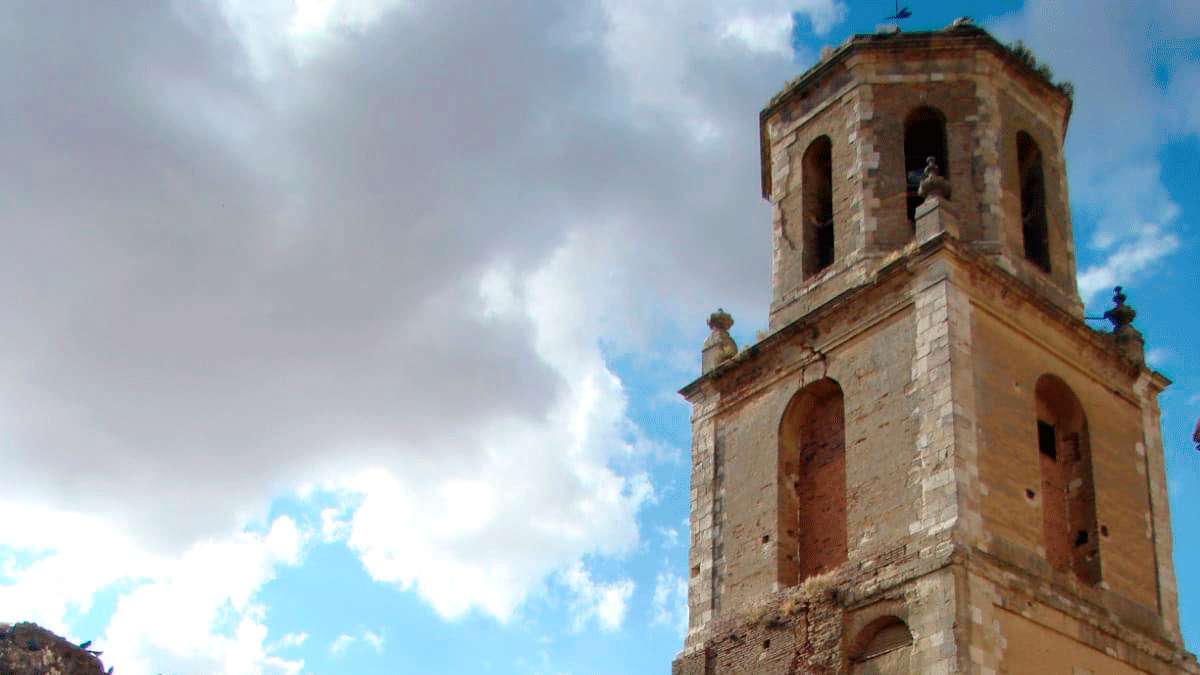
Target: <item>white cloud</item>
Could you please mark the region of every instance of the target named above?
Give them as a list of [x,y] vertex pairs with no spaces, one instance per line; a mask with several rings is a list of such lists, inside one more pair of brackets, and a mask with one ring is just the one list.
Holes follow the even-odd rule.
[[[69,618],[73,612],[89,611],[95,592],[122,582],[135,582],[164,575],[168,562],[140,551],[126,536],[98,517],[24,503],[0,502],[0,511],[5,512],[6,526],[0,529],[0,559],[8,558],[5,565],[6,583],[0,585],[0,605],[9,616],[26,618],[61,634],[69,634]],[[30,564],[18,567],[15,557],[17,553],[36,556]]]
[[[281,566],[297,565],[307,537],[287,516],[276,519],[265,534],[243,533],[233,537],[200,541],[175,559],[143,553],[122,536],[94,518],[44,510],[27,510],[11,503],[3,508],[15,527],[6,529],[10,550],[19,550],[43,536],[54,540],[44,542],[49,554],[27,566],[12,568],[12,583],[0,587],[0,605],[15,616],[27,618],[68,636],[71,612],[86,612],[97,592],[106,588],[131,588],[123,591],[103,637],[93,643],[105,653],[105,660],[134,675],[165,671],[254,675],[298,672],[303,662],[274,656],[275,650],[304,642],[302,636],[290,635],[269,646],[263,608],[254,602],[257,592]],[[32,527],[31,515],[43,534],[21,533],[22,522]]]
[[368,643],[377,653],[381,653],[383,648],[384,639],[382,630],[378,633],[372,631],[367,629],[364,629],[362,637],[364,641]]
[[[1167,59],[1173,65],[1168,94],[1171,109],[1176,113],[1173,121],[1178,132],[1200,136],[1200,62],[1184,60],[1177,52]],[[1167,45],[1169,50],[1174,45]]]
[[717,2],[688,2],[677,0],[603,0],[601,4],[607,24],[603,39],[607,59],[614,72],[626,79],[633,104],[653,114],[665,114],[682,121],[696,139],[704,139],[724,131],[722,124],[715,119],[711,107],[719,103],[706,95],[701,69],[714,66],[713,59],[722,59],[722,52],[744,51],[746,55],[764,54],[786,61],[792,61],[791,34],[793,13],[808,18],[817,34],[825,34],[846,15],[846,6],[838,0],[807,0],[798,4],[771,0],[755,0],[734,5]]
[[345,654],[349,647],[356,639],[355,637],[348,634],[341,634],[331,644],[329,648],[330,653],[335,656],[342,656]]
[[675,528],[659,526],[658,531],[662,539],[662,546],[665,548],[673,548],[679,544],[679,531]]
[[395,6],[405,4],[397,0],[295,0],[293,13],[288,24],[288,32],[294,39],[303,40],[312,39],[317,36],[347,28],[364,28],[375,22],[388,10]]
[[288,633],[284,635],[278,640],[267,646],[267,651],[272,652],[284,649],[302,646],[307,640],[309,636],[306,632],[300,632],[296,633]]
[[575,392],[562,409],[553,413],[548,427],[534,428],[522,425],[496,429],[485,462],[461,476],[449,471],[431,480],[374,469],[342,484],[345,489],[362,495],[362,504],[353,514],[348,541],[374,579],[413,588],[443,616],[451,619],[477,608],[504,622],[545,574],[587,552],[614,553],[628,549],[637,539],[635,514],[648,493],[648,484],[641,474],[618,474],[607,466],[629,452],[623,420],[624,405],[619,383],[602,367],[576,373]]
[[793,22],[792,17],[786,13],[776,13],[768,15],[749,15],[737,16],[729,20],[721,37],[737,41],[749,49],[757,51],[772,52],[790,57],[792,53],[791,37]]
[[1145,358],[1147,363],[1156,368],[1160,368],[1166,363],[1172,359],[1172,351],[1164,347],[1152,347],[1146,351]]
[[[627,550],[637,541],[636,512],[650,493],[648,479],[638,470],[640,447],[649,447],[626,418],[623,387],[605,365],[594,339],[596,319],[577,304],[571,263],[577,252],[569,245],[528,278],[500,280],[498,273],[488,275],[483,298],[490,301],[495,287],[513,288],[503,303],[488,302],[488,313],[526,313],[534,330],[533,340],[539,355],[559,373],[565,388],[560,402],[539,425],[511,421],[491,429],[482,462],[397,471],[379,467],[337,484],[344,495],[358,495],[362,504],[352,512],[347,540],[374,579],[413,589],[445,618],[455,618],[475,608],[504,622],[547,573],[570,564],[586,553],[615,553]],[[601,593],[594,612],[604,626],[624,615],[619,588]],[[325,531],[336,531],[334,511],[325,511]]]
[[1157,224],[1143,223],[1141,227],[1132,228],[1134,239],[1123,237],[1121,243],[1096,248],[1108,256],[1099,264],[1085,268],[1078,275],[1079,292],[1085,301],[1093,300],[1105,292],[1109,292],[1116,286],[1126,283],[1144,270],[1150,269],[1151,265],[1179,248],[1181,240],[1173,233],[1165,231]]
[[687,589],[687,579],[670,570],[658,572],[652,603],[654,615],[652,622],[674,628],[680,636],[686,633],[688,621]]
[[572,631],[581,632],[593,619],[601,629],[607,631],[617,631],[622,625],[635,585],[633,579],[622,579],[609,583],[604,583],[593,581],[590,571],[585,568],[581,562],[577,562],[559,575],[560,579],[571,595],[570,607],[572,616]]
[[298,673],[304,662],[275,656],[266,645],[265,609],[254,600],[259,589],[273,578],[278,567],[297,564],[307,538],[287,516],[278,517],[265,534],[242,533],[229,539],[198,542],[178,560],[166,563],[159,575],[120,597],[105,634],[105,653],[110,662],[121,664],[122,670],[134,673],[169,672],[221,672],[227,674]]
[[598,603],[595,609],[595,616],[602,629],[612,631],[620,628],[624,619],[629,599],[634,591],[634,583],[632,579],[624,579],[618,582],[604,586]]
[[340,657],[345,655],[350,647],[356,642],[361,640],[371,647],[377,653],[382,653],[384,640],[383,631],[375,632],[369,629],[363,628],[359,635],[341,634],[331,642],[329,649],[330,654],[336,657]]
[[348,505],[341,508],[325,508],[320,511],[322,540],[327,543],[345,539],[348,535],[350,530],[349,514],[351,509]]

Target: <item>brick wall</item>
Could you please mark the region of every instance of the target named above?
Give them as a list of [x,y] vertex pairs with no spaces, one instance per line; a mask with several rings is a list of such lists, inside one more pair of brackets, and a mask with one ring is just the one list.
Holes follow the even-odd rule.
[[840,386],[832,380],[823,379],[798,392],[784,414],[779,435],[779,511],[780,554],[779,582],[786,586],[794,585],[813,575],[833,569],[847,558],[845,426],[843,394]]
[[[1067,492],[1071,478],[1065,473],[1044,489],[1042,479],[1066,468],[1044,469],[1037,442],[1037,382],[1045,375],[1055,375],[1076,395],[1086,420],[1095,495],[1101,586],[1157,613],[1159,607],[1155,539],[1147,480],[1142,413],[1133,391],[1136,374],[1111,356],[1100,358],[1041,312],[998,288],[975,285],[972,337],[975,348],[973,365],[978,403],[979,472],[983,498],[983,548],[1025,568],[1069,569],[1073,543],[1050,537],[1051,548],[1047,550],[1047,530],[1069,531],[1067,504],[1045,505],[1045,501]],[[1062,578],[1061,584],[1074,584],[1070,578]],[[1080,529],[1093,528],[1085,521]]]

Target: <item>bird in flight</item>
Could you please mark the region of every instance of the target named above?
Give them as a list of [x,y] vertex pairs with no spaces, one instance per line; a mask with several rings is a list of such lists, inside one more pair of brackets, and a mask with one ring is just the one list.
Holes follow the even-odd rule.
[[895,14],[886,18],[885,20],[898,19],[905,19],[911,17],[912,13],[909,7],[900,8],[898,4],[898,0],[896,0]]

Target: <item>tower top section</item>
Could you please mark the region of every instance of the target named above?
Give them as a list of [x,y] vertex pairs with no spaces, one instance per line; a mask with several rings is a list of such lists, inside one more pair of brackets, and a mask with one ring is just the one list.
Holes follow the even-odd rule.
[[773,330],[809,313],[851,289],[871,282],[880,269],[938,239],[951,238],[1015,277],[1051,303],[1077,317],[1083,314],[1076,286],[1074,247],[1062,150],[1072,106],[1069,85],[1056,84],[1026,50],[1003,45],[985,31],[961,19],[941,31],[904,33],[894,30],[852,37],[835,50],[827,47],[818,63],[775,95],[760,114],[763,196],[774,205],[774,294],[770,324]]
[[[925,52],[924,58],[936,58],[937,51],[958,52],[965,50],[985,50],[1012,67],[1014,76],[1026,78],[1032,86],[1046,87],[1048,95],[1058,94],[1063,104],[1062,126],[1065,131],[1072,108],[1071,89],[1053,81],[1026,56],[996,40],[991,34],[967,21],[960,19],[946,28],[938,31],[903,32],[899,30],[886,30],[871,34],[856,34],[836,48],[826,47],[819,61],[806,72],[785,85],[783,89],[774,95],[760,114],[760,122],[764,130],[769,117],[792,98],[803,98],[852,58],[873,53],[892,58],[904,56],[903,52],[917,50]],[[763,197],[769,198],[771,188],[767,149],[763,144]]]

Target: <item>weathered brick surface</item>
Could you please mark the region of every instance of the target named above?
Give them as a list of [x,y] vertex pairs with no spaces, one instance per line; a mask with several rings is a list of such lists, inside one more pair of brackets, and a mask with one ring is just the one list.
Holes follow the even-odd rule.
[[[988,492],[983,502],[985,528],[988,534],[983,547],[1026,567],[1046,558],[1043,520],[1042,469],[1036,434],[1037,404],[1035,386],[1044,374],[1058,375],[1077,397],[1088,421],[1093,478],[1096,488],[1096,517],[1102,527],[1099,544],[1102,587],[1158,611],[1158,592],[1154,530],[1151,526],[1152,510],[1147,485],[1142,412],[1133,389],[1138,373],[1109,354],[1105,360],[1072,334],[1055,327],[1055,321],[1013,293],[998,288],[976,299],[974,332],[980,438],[987,446],[980,456],[981,487]],[[1036,492],[1031,500],[1026,490]]]
[[[673,675],[840,673],[1200,674],[1180,635],[1157,395],[1169,382],[1119,350],[1115,338],[1084,325],[1077,294],[1062,149],[1070,101],[979,31],[958,28],[949,32],[857,37],[776,98],[763,114],[764,192],[775,205],[775,295],[768,334],[682,390],[694,406],[689,631]],[[903,151],[903,119],[918,105],[934,105],[946,118],[950,199],[919,211],[915,228],[907,223]],[[804,186],[803,154],[821,135],[831,138],[836,262],[829,268],[805,277]],[[1042,152],[1051,257],[1050,274],[1024,258],[1016,133],[1027,132]],[[1055,426],[1055,461],[1038,451],[1038,419]]]
[[[841,389],[833,380],[825,379],[810,385],[796,395],[784,414],[779,433],[779,481],[778,522],[779,554],[777,578],[781,585],[791,586],[813,575],[833,569],[845,560],[847,555],[846,526],[846,481],[844,399]],[[769,543],[771,534],[763,535],[763,544]]]

